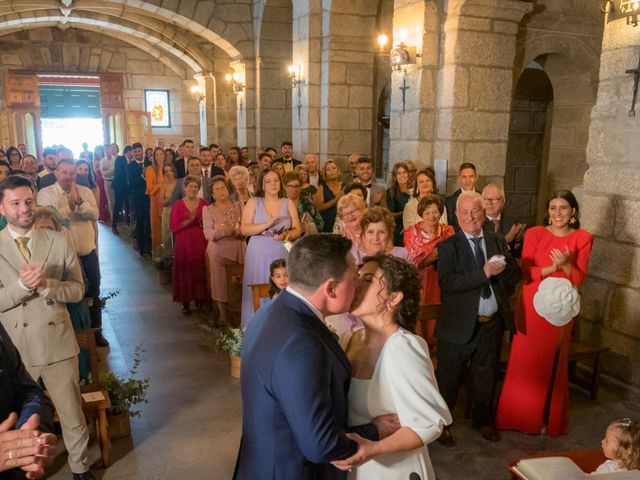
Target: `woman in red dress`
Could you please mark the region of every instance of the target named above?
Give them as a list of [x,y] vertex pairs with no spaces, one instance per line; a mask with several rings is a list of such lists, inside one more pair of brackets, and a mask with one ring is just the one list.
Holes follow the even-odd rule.
[[[444,212],[444,206],[436,195],[426,195],[418,202],[417,213],[422,220],[406,228],[404,232],[404,244],[410,256],[411,261],[419,271],[421,280],[421,304],[441,304],[441,294],[438,282],[438,276],[436,268],[437,254],[437,245],[455,233],[452,226],[440,223],[441,218]],[[426,335],[428,345],[435,345],[435,318],[428,321]]]
[[189,175],[184,178],[183,185],[185,192],[185,197],[177,201],[172,209],[169,228],[175,234],[173,268],[173,301],[182,303],[182,314],[190,314],[190,302],[195,300],[197,304],[208,300],[207,287],[207,276],[205,262],[205,254],[207,243],[203,231],[202,209],[208,204],[205,200],[198,198],[198,193],[201,187],[201,178]]
[[516,314],[516,324],[518,331],[514,337],[505,379],[498,406],[496,425],[499,429],[518,430],[526,433],[537,434],[547,432],[551,437],[568,433],[568,351],[573,321],[562,327],[554,326],[537,313],[533,304],[533,299],[542,280],[547,277],[568,278],[574,286],[581,284],[585,277],[592,244],[592,235],[579,228],[579,207],[574,195],[570,191],[561,190],[554,193],[548,204],[547,226],[533,227],[526,232],[521,263],[524,280]]

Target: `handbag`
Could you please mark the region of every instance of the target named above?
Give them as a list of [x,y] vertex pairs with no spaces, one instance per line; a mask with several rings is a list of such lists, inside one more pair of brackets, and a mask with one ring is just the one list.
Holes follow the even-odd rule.
[[305,212],[300,220],[301,224],[304,224],[304,230],[305,234],[317,234],[318,232],[317,226],[312,216],[307,212]]

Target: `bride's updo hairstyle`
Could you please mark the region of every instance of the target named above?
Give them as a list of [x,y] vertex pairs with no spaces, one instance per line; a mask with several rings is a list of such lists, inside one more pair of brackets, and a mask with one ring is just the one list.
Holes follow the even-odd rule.
[[[401,292],[403,296],[402,300],[394,307],[392,318],[394,323],[411,332],[415,332],[416,321],[420,306],[420,284],[418,272],[414,266],[403,259],[387,254],[376,254],[378,255],[368,256],[363,259],[363,264],[370,262],[376,263],[382,271],[383,280],[385,288],[389,294],[395,292]],[[388,298],[379,298],[383,305],[388,304]]]

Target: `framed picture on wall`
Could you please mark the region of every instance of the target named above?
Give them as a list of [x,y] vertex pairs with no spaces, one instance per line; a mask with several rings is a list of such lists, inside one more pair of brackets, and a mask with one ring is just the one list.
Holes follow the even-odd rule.
[[159,89],[149,90],[151,89],[144,89],[145,99],[145,110],[151,114],[151,126],[154,128],[166,128],[171,127],[170,106],[170,94],[169,90]]

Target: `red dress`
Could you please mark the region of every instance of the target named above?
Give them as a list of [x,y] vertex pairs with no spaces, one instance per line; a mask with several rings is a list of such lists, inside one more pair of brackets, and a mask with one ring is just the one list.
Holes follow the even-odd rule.
[[95,182],[99,189],[100,193],[99,216],[99,221],[106,223],[111,222],[111,213],[109,209],[108,201],[106,192],[105,187],[104,179],[101,172],[99,170],[95,172]]
[[[562,251],[569,248],[572,267],[569,277],[561,270],[549,275],[553,277],[568,278],[573,285],[580,285],[585,277],[592,244],[592,235],[584,230],[577,230],[564,237],[555,236],[546,227],[533,227],[526,232],[521,263],[524,283],[516,312],[516,324],[518,331],[514,337],[504,384],[500,397],[496,417],[496,425],[499,429],[516,430],[532,434],[539,434],[542,426],[546,423],[550,437],[568,433],[568,352],[572,322],[563,327],[555,327],[538,315],[533,307],[533,298],[542,279],[541,269],[552,264],[550,253],[554,248]],[[558,356],[557,365],[554,372],[556,352]]]
[[[421,279],[421,304],[441,304],[441,293],[438,281],[438,276],[435,263],[421,269],[418,266],[424,258],[430,255],[439,243],[455,234],[453,227],[449,225],[443,224],[438,225],[434,234],[429,234],[422,229],[423,221],[406,228],[404,235],[404,244],[409,254],[411,261],[418,268]],[[435,319],[428,320],[426,336],[428,345],[435,345]]]
[[173,301],[182,303],[197,300],[208,300],[207,285],[207,276],[205,258],[207,243],[203,233],[202,210],[208,203],[200,198],[193,221],[189,221],[190,213],[182,198],[174,204],[171,214],[169,228],[175,234],[173,268]]

